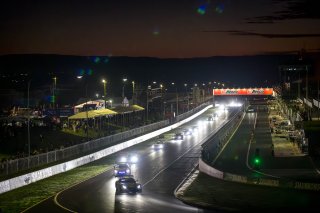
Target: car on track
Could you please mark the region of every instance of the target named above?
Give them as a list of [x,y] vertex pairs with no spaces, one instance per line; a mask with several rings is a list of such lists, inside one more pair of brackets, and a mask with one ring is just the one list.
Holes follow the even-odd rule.
[[193,132],[193,133],[198,131],[199,130],[198,126],[192,126],[188,129]]
[[212,114],[213,120],[217,120],[219,116],[218,113],[214,113]]
[[117,163],[119,164],[115,164],[114,167],[114,176],[117,177],[128,175],[132,174],[131,173],[131,170],[129,164],[125,163]]
[[213,117],[214,116],[210,115],[207,117],[207,121],[213,121]]
[[159,140],[153,144],[152,147],[152,148],[156,150],[163,149],[164,147],[164,141],[160,140]]
[[188,129],[183,129],[182,131],[183,135],[187,136],[191,136],[192,135],[192,131]]
[[183,133],[179,132],[177,133],[175,133],[174,138],[174,140],[183,140],[184,138],[184,137]]
[[138,155],[133,153],[129,153],[131,154],[123,155],[118,159],[119,164],[120,163],[126,163],[133,164],[137,163],[139,159],[138,160]]
[[138,181],[134,179],[133,175],[129,175],[121,177],[115,182],[116,193],[117,195],[123,193],[128,193],[132,194],[141,193],[142,191],[142,186]]
[[247,113],[251,113],[256,111],[255,110],[254,108],[249,106],[246,111]]

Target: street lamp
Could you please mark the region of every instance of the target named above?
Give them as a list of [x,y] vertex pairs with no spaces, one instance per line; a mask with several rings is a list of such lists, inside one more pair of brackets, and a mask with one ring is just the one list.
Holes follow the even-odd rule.
[[104,85],[104,108],[106,109],[107,108],[106,105],[106,88],[107,80],[103,79],[102,82]]
[[[27,92],[27,101],[28,117],[28,124],[27,122],[28,126],[27,125],[28,132],[27,136],[28,144],[28,157],[31,157],[30,156],[30,111],[29,107],[30,103],[29,105],[30,91],[29,93],[30,89],[31,80],[28,81]],[[29,158],[28,158],[28,162],[29,162]]]
[[184,84],[187,97],[187,109],[189,112],[189,93],[187,91],[187,83]]
[[163,119],[165,119],[165,102],[164,99],[165,101],[163,90],[163,84],[160,84],[161,95],[163,108]]
[[125,96],[124,92],[125,86],[126,81],[127,83],[127,78],[123,78],[122,80],[123,80],[122,94],[122,98],[126,97]]
[[135,87],[135,83],[136,82],[132,81],[132,104],[136,103],[134,101]]
[[57,77],[55,77],[57,76],[53,77],[54,82],[52,83],[54,83],[53,86],[53,90],[52,91],[53,95],[52,96],[53,108],[55,108],[55,98],[56,100],[55,93],[57,81]]
[[174,82],[170,83],[174,86],[175,86],[176,90],[176,117],[178,114],[178,96],[177,87]]
[[[88,137],[89,139],[88,135],[89,127],[88,112],[88,105],[87,107],[88,103],[87,105],[88,99],[88,93],[87,95],[88,84],[86,80],[85,84],[86,82],[85,87],[85,89],[86,103],[85,102],[86,110],[85,108],[86,112],[86,130],[85,128],[86,134],[86,139],[88,142]],[[82,79],[83,77],[84,76],[81,75],[77,76],[77,79]]]

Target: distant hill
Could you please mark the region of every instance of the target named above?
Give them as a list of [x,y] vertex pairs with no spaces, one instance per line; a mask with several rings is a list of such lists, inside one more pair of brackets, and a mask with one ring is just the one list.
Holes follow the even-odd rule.
[[[83,97],[85,92],[85,82],[87,82],[88,88],[88,95],[92,97],[94,93],[103,93],[103,85],[100,80],[105,77],[108,81],[107,86],[107,94],[113,96],[120,96],[122,89],[122,78],[127,76],[128,80],[125,88],[128,92],[132,90],[131,81],[134,80],[137,87],[146,87],[154,81],[168,84],[175,82],[178,86],[178,90],[184,90],[184,83],[192,84],[196,83],[200,84],[212,81],[220,81],[226,83],[232,87],[250,87],[271,86],[275,84],[279,81],[278,65],[292,61],[297,60],[297,55],[261,55],[257,56],[223,57],[197,58],[185,59],[165,59],[141,57],[134,58],[130,57],[94,57],[55,55],[8,55],[0,56],[0,89],[13,89],[22,91],[26,91],[28,78],[33,80],[30,89],[36,89],[47,90],[48,95],[52,92],[53,76],[57,76],[57,91],[61,94],[65,94],[71,91],[77,91],[78,95]],[[80,80],[75,77],[78,75],[84,75],[84,78]],[[68,95],[75,99],[74,95]]]
[[296,55],[267,55],[253,56],[231,57],[217,57],[203,58],[181,59],[136,58],[128,57],[91,57],[75,56],[53,55],[6,55],[0,57],[0,68],[1,74],[13,74],[28,73],[33,75],[39,82],[39,84],[50,82],[50,76],[57,76],[61,78],[62,82],[71,80],[81,73],[81,70],[87,71],[92,69],[92,78],[98,78],[102,76],[108,77],[113,84],[118,84],[125,75],[130,79],[146,83],[153,80],[164,81],[174,81],[183,83],[185,82],[192,83],[197,82],[199,83],[216,80],[225,82],[228,81],[235,85],[244,86],[258,86],[266,80],[273,83],[277,82],[278,70],[278,65],[287,61],[295,59]]

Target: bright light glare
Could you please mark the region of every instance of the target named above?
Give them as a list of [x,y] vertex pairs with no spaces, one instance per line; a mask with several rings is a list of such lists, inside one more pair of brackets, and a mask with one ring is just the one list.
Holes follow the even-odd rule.
[[136,156],[132,156],[130,160],[133,164],[134,163],[138,162],[138,157]]
[[230,107],[240,107],[243,105],[240,103],[232,101],[230,104],[227,105]]
[[203,126],[203,122],[201,120],[197,122],[198,126],[201,127]]
[[224,110],[225,109],[225,105],[224,104],[220,104],[222,105],[219,105],[219,110]]
[[127,158],[125,157],[121,157],[120,162],[127,162]]

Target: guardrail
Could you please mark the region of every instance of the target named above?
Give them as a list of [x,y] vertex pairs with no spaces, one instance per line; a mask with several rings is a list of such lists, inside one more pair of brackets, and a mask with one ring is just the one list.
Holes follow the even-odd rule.
[[224,125],[220,128],[218,132],[212,138],[202,145],[202,153],[201,158],[206,162],[210,164],[210,163],[214,161],[217,156],[228,140],[231,135],[234,131],[236,127],[239,123],[240,122],[244,112],[245,106],[243,106],[238,112],[234,114],[232,118]]
[[146,134],[129,140],[119,144],[115,145],[109,147],[91,154],[66,162],[62,163],[43,169],[26,174],[13,178],[0,182],[0,194],[29,184],[48,177],[64,172],[68,171],[75,168],[94,161],[112,154],[129,147],[140,143],[157,136],[173,129],[193,119],[201,114],[208,109],[212,107],[212,105],[210,105],[191,116],[185,119],[174,124],[160,129]]
[[309,190],[316,191],[320,191],[320,184],[318,183],[303,182],[297,181],[291,181],[285,180],[273,179],[258,177],[249,177],[241,175],[233,174],[221,171],[214,168],[209,165],[201,159],[199,159],[199,170],[204,173],[210,176],[220,179],[228,181],[254,185],[258,185],[276,187],[287,188],[296,189]]

